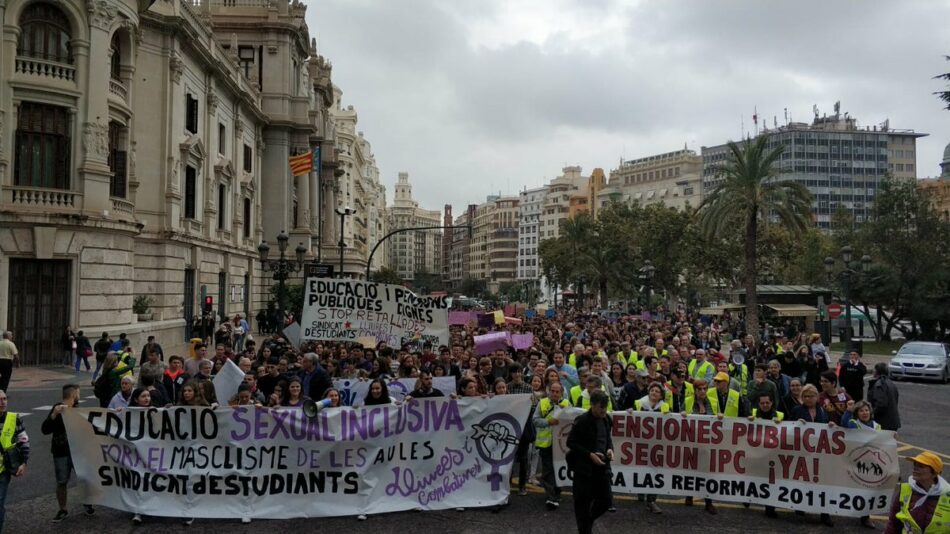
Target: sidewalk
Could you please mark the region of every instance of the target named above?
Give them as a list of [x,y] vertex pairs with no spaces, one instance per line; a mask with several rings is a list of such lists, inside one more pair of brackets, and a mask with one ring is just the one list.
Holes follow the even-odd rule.
[[68,381],[73,380],[80,384],[88,385],[92,379],[92,371],[83,371],[76,373],[74,368],[62,366],[50,367],[29,367],[14,368],[10,384],[10,389],[20,389],[59,386]]

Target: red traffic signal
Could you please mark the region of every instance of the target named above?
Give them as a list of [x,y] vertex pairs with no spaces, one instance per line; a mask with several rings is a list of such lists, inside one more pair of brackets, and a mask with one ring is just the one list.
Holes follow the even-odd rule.
[[213,297],[211,296],[206,296],[204,300],[204,307],[203,311],[207,314],[212,312],[213,304]]

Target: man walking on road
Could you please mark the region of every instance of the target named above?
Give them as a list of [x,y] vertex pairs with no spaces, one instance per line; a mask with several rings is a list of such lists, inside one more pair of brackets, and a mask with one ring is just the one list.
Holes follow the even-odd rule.
[[[7,396],[4,390],[0,390],[0,431],[0,447],[5,450],[13,449],[17,452],[10,456],[15,457],[19,463],[8,467],[6,461],[0,461],[0,531],[2,533],[5,513],[5,502],[10,482],[12,477],[20,477],[26,474],[30,450],[29,439],[21,418],[18,414],[7,411]],[[6,332],[3,340],[7,341]]]
[[2,335],[2,340],[0,340],[0,390],[5,391],[8,389],[14,365],[19,361],[19,355],[17,347],[13,342],[13,334],[9,331],[4,331]]
[[612,421],[607,412],[608,398],[604,391],[597,390],[590,394],[590,410],[576,418],[568,437],[567,444],[569,451],[566,458],[569,466],[573,472],[573,492],[575,516],[579,534],[588,534],[592,532],[594,521],[608,510],[611,500],[611,489],[609,471],[609,463],[613,458],[613,449],[611,437]]
[[885,430],[898,431],[901,425],[898,407],[899,395],[898,389],[888,376],[888,365],[884,362],[878,362],[874,367],[874,376],[868,386],[867,397],[873,408],[873,419]]
[[[53,519],[54,524],[60,522],[68,516],[67,503],[67,486],[71,475],[74,469],[70,454],[69,445],[62,415],[65,410],[77,407],[80,397],[80,386],[73,384],[68,384],[62,387],[62,401],[53,406],[47,417],[42,423],[41,430],[44,435],[52,434],[51,445],[56,481],[56,495],[59,507],[59,511]],[[85,505],[85,515],[94,515],[93,506]]]

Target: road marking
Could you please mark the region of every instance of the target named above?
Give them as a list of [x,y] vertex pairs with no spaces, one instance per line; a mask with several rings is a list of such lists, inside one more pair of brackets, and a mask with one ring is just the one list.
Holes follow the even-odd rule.
[[33,411],[43,411],[50,410],[54,407],[52,406],[41,406],[33,408]]
[[900,446],[897,450],[900,452],[911,448],[919,450],[925,452],[929,452],[946,459],[950,460],[950,455],[942,453],[928,449],[914,445],[899,441],[897,442]]

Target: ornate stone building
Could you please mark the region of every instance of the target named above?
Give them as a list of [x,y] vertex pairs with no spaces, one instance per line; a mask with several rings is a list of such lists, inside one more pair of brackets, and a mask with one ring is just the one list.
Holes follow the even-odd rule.
[[[335,206],[337,163],[333,130],[327,111],[332,102],[331,68],[310,43],[302,4],[285,0],[232,2],[225,0],[142,2],[114,0],[9,0],[1,3],[0,102],[0,329],[13,330],[26,364],[57,362],[59,333],[68,324],[94,338],[103,331],[129,333],[136,348],[148,333],[168,347],[176,347],[190,335],[189,326],[203,295],[212,295],[217,315],[255,314],[267,301],[271,278],[260,270],[256,245],[285,229],[291,236],[291,249],[299,242],[315,253],[319,242],[330,252],[335,218],[324,215]],[[288,156],[318,146],[323,151],[322,175],[290,176]],[[150,308],[139,323],[132,301],[150,299]]]

